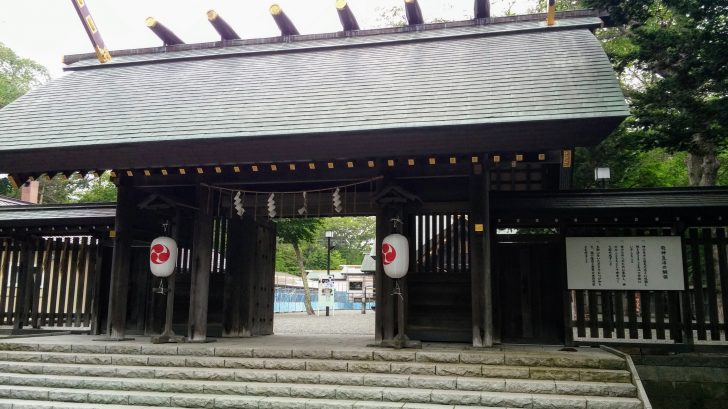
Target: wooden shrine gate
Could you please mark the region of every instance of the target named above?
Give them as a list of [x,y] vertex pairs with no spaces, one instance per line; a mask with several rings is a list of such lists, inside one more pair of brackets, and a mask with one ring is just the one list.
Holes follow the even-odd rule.
[[414,339],[430,341],[469,342],[472,337],[471,302],[471,282],[469,252],[469,232],[468,215],[464,213],[430,213],[413,215],[410,218],[411,268],[406,280],[409,292],[407,334]]
[[0,239],[0,325],[21,328],[92,330],[97,323],[102,269],[102,249],[98,239],[88,236],[74,237],[47,237],[23,241],[10,238]]

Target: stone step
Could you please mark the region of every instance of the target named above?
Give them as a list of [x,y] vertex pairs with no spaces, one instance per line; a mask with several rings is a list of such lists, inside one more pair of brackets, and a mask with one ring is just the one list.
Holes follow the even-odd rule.
[[[432,408],[456,407],[460,406],[471,407],[525,408],[634,409],[642,409],[642,403],[636,398],[592,397],[514,393],[412,390],[410,395],[401,395],[383,396],[384,400],[362,399],[354,396],[356,392],[352,391],[346,399],[336,400],[299,397],[225,395],[170,392],[136,391],[119,391],[0,385],[0,399],[6,399],[69,402],[85,404],[144,405],[166,407],[209,408],[244,408],[248,407],[263,408],[339,408],[370,407],[372,403],[378,407],[393,407],[385,404],[391,402],[407,407],[421,407],[417,405],[406,406],[411,403],[440,405]],[[354,406],[368,401],[368,406]]]
[[[36,409],[41,408],[54,409],[58,408],[69,409],[87,409],[130,409],[130,406],[126,405],[118,405],[94,404],[70,402],[48,401],[43,401],[35,400],[31,401],[12,399],[0,399],[0,409]],[[159,409],[155,406],[145,406],[133,405],[132,409]],[[171,409],[184,409],[179,407],[168,407]]]
[[[366,386],[406,388],[417,388],[472,391],[546,393],[575,395],[635,397],[638,391],[631,383],[593,382],[516,379],[504,378],[479,378],[456,376],[437,376],[374,374],[346,374],[327,372],[231,369],[202,369],[164,368],[160,369],[141,366],[135,367],[55,364],[0,362],[0,380],[5,379],[7,384],[20,385],[37,385],[37,383],[20,383],[24,375],[35,375],[50,380],[55,378],[72,377],[79,379],[115,379],[120,381],[132,379],[178,380],[224,382],[253,382],[313,385]],[[42,386],[66,386],[58,384]]]
[[7,385],[108,390],[136,390],[166,392],[191,392],[198,393],[291,396],[325,398],[341,398],[349,395],[352,391],[369,396],[374,400],[381,400],[385,393],[392,395],[407,395],[419,390],[440,391],[531,393],[588,396],[636,397],[636,389],[630,384],[613,384],[603,383],[489,379],[468,378],[448,379],[425,377],[414,377],[410,379],[393,379],[387,376],[373,376],[356,385],[337,383],[335,378],[330,378],[331,382],[301,382],[296,376],[276,379],[269,382],[253,373],[236,381],[226,381],[212,378],[186,380],[162,378],[147,379],[134,377],[115,377],[63,376],[58,375],[3,373],[0,377],[0,385]]
[[97,365],[206,368],[260,369],[364,373],[389,373],[393,374],[465,376],[478,377],[534,379],[575,380],[610,382],[631,382],[630,372],[623,369],[606,369],[571,367],[517,366],[486,364],[419,362],[361,361],[277,358],[200,357],[196,356],[156,356],[121,354],[96,354],[49,352],[25,352],[10,351],[0,353],[0,360],[19,362],[70,363]]
[[468,364],[545,367],[610,369],[627,369],[624,359],[606,354],[579,352],[542,351],[538,352],[499,350],[435,351],[430,350],[406,351],[372,348],[353,350],[343,350],[323,349],[319,350],[299,349],[249,348],[241,346],[160,345],[136,344],[58,344],[23,342],[0,342],[0,351],[51,352],[94,354],[165,356],[205,357],[252,358],[279,358],[313,360],[374,361],[456,364]]

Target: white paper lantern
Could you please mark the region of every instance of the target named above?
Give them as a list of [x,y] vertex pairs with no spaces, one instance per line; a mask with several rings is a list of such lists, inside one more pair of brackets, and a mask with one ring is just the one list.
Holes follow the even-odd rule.
[[157,277],[168,277],[173,274],[176,264],[178,250],[176,241],[169,237],[162,236],[153,240],[150,247],[150,268],[153,275]]
[[407,274],[409,266],[409,248],[408,239],[404,236],[400,234],[391,234],[384,238],[381,251],[383,268],[386,275],[394,279],[402,278]]

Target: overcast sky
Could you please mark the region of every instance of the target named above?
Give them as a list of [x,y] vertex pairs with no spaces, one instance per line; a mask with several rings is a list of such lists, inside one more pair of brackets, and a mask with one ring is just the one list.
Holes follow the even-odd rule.
[[[244,38],[256,38],[280,35],[268,11],[269,5],[278,2],[302,34],[340,31],[340,25],[335,9],[335,0],[85,0],[92,14],[108,48],[112,50],[147,47],[161,45],[160,41],[144,24],[146,17],[153,16],[172,30],[187,43],[193,43],[220,40],[206,18],[206,11],[214,8]],[[93,50],[70,0],[0,0],[0,41],[23,57],[32,59],[47,67],[53,77],[62,75],[62,56],[67,54],[88,53]],[[474,0],[419,0],[426,20],[437,18],[460,20],[472,18]],[[348,0],[362,28],[374,28],[382,25],[380,16],[384,8],[403,7],[404,0]],[[536,5],[537,0],[491,0],[494,16],[502,15],[508,4],[515,3],[513,10],[519,14]]]

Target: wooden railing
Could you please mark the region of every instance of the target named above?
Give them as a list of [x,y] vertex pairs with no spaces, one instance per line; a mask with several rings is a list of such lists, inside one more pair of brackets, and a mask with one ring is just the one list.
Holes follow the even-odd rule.
[[90,328],[97,312],[96,299],[99,289],[99,279],[101,266],[98,240],[88,236],[75,237],[51,237],[21,241],[14,239],[0,239],[0,325],[20,327],[47,328]]
[[[659,343],[682,344],[728,344],[726,321],[728,314],[728,261],[726,255],[728,243],[726,227],[692,227],[686,229],[683,238],[683,256],[685,276],[685,291],[611,291],[573,290],[568,292],[570,310],[569,317],[569,330],[575,343]],[[651,235],[672,235],[671,229],[648,229]]]

